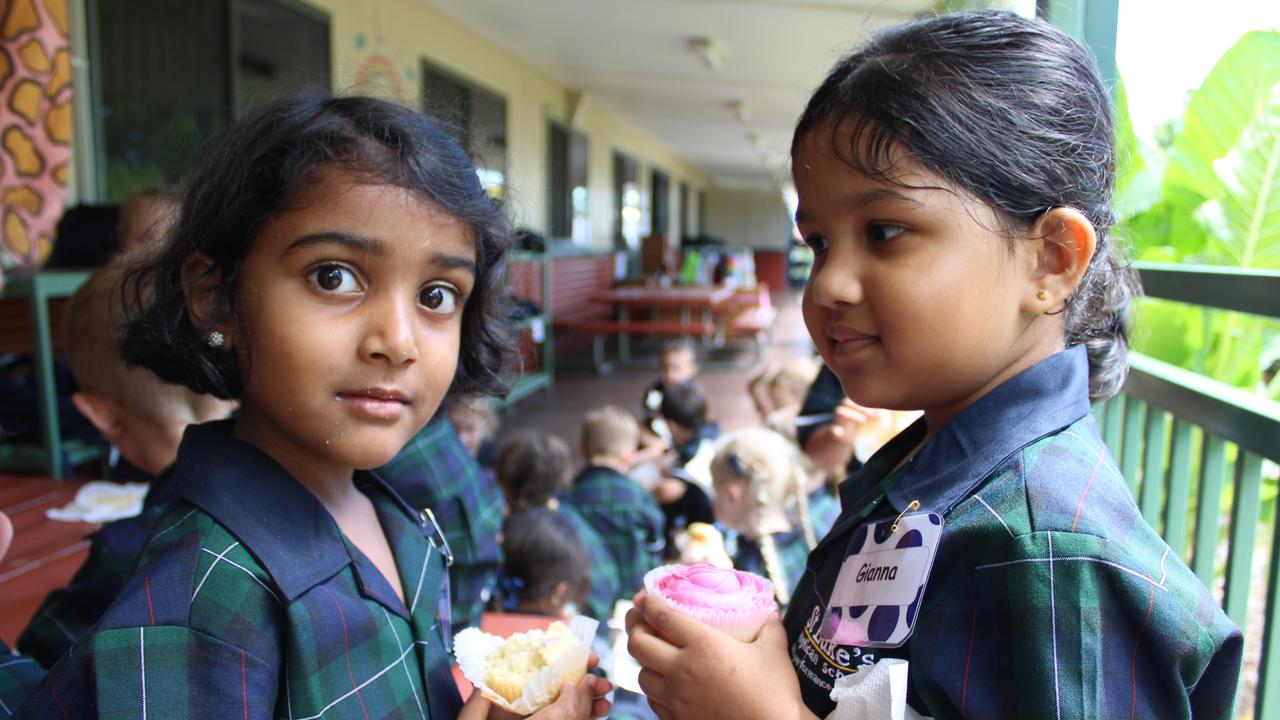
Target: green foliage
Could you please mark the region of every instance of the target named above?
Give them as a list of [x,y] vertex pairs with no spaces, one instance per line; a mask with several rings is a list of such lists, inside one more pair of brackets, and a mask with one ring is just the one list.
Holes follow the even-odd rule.
[[[1148,142],[1136,137],[1129,122],[1123,87],[1117,93],[1117,146],[1122,167],[1117,182],[1117,211],[1121,221],[1118,231],[1132,242],[1140,260],[1280,270],[1280,32],[1249,32],[1221,58],[1192,97],[1180,121],[1162,130],[1171,136]],[[1134,346],[1137,351],[1249,390],[1262,387],[1264,366],[1280,336],[1280,324],[1270,319],[1146,299],[1138,309]],[[1267,393],[1275,398],[1280,384],[1272,383]]]

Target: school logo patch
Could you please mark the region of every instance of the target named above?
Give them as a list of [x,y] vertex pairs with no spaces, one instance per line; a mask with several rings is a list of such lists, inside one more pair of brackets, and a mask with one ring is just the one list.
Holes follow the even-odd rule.
[[898,520],[890,519],[864,525],[855,530],[826,610],[819,633],[822,639],[845,645],[864,647],[897,647],[904,643],[912,632],[943,526],[942,517],[934,513],[922,512],[902,516]]

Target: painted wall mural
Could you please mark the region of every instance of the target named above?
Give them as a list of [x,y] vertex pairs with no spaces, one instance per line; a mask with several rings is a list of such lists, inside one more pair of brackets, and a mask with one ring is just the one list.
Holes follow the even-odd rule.
[[68,181],[72,134],[72,75],[67,0],[0,0],[0,201],[0,268],[36,267],[47,257],[64,203]]

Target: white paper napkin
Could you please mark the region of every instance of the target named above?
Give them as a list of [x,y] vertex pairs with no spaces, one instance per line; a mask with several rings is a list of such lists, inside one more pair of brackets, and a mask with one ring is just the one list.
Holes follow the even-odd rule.
[[829,697],[838,704],[828,716],[825,720],[928,720],[909,707],[906,702],[908,670],[908,662],[900,659],[884,659],[871,666],[837,679]]

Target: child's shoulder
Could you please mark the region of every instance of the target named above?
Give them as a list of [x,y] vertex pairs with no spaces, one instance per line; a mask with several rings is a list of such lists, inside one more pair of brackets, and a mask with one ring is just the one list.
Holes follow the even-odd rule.
[[635,480],[610,468],[596,466],[583,469],[575,479],[571,488],[571,493],[575,499],[630,499],[638,501],[652,498],[648,491]]
[[977,493],[991,510],[988,515],[999,514],[1013,535],[1041,532],[1065,532],[1092,535],[1111,540],[1130,530],[1140,516],[1118,467],[1098,432],[1092,416],[1086,416],[1067,427],[1030,443],[1004,461],[989,477]]
[[279,589],[262,563],[217,519],[185,499],[174,500],[157,522],[132,576],[98,625],[98,632],[119,628],[158,625],[190,627],[243,647],[254,647],[254,631],[262,631],[275,625],[278,611],[283,606]]

